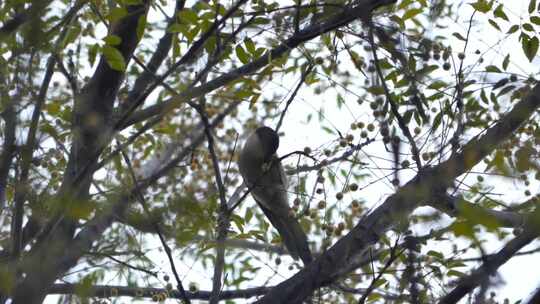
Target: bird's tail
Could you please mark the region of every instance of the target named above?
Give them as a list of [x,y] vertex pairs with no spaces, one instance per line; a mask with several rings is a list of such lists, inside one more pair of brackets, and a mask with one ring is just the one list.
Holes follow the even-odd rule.
[[272,224],[278,231],[287,249],[293,258],[296,259],[300,258],[306,266],[308,264],[313,260],[308,244],[307,237],[298,221],[292,215],[283,216],[279,216],[261,204],[258,204]]

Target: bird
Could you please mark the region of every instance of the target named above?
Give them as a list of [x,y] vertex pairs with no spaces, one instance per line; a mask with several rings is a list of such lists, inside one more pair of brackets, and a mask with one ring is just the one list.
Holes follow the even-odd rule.
[[251,194],[264,214],[279,233],[285,246],[290,254],[295,260],[299,258],[303,261],[304,265],[308,264],[312,261],[312,257],[308,242],[307,237],[301,226],[294,216],[289,204],[287,191],[288,181],[280,161],[276,153],[279,146],[279,135],[272,128],[265,126],[261,126],[248,136],[239,154],[238,163],[240,173]]

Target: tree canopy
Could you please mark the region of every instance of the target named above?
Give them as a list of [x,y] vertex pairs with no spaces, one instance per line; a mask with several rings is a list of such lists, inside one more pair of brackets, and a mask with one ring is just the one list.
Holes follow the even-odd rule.
[[[539,187],[540,173],[540,87],[536,82],[540,21],[540,4],[534,0],[505,3],[501,1],[397,0],[312,1],[54,0],[9,0],[0,2],[0,303],[38,303],[58,298],[61,303],[175,302],[194,303],[454,303],[539,302],[540,288],[521,291],[520,298],[504,299],[499,268],[515,257],[537,253],[540,230]],[[291,214],[299,221],[309,241],[314,260],[306,265],[289,257],[279,235],[253,200],[238,171],[237,155],[249,133],[264,124],[280,132],[279,156],[288,177]]]

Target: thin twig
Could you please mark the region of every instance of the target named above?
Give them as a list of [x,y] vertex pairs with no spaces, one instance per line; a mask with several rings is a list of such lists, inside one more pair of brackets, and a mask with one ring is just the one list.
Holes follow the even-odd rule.
[[383,267],[379,272],[377,276],[373,278],[370,284],[358,302],[360,304],[366,303],[365,302],[367,298],[376,287],[378,285],[376,285],[379,280],[386,271],[392,264],[401,254],[404,250],[397,251],[398,246],[399,238],[398,238],[393,246],[390,251],[390,255],[388,259]]
[[24,212],[24,203],[26,199],[26,195],[28,184],[28,179],[30,168],[32,161],[32,157],[36,143],[36,137],[41,110],[45,100],[56,62],[54,55],[51,55],[48,59],[47,65],[42,84],[40,88],[32,116],[27,136],[27,141],[22,150],[21,161],[21,172],[19,180],[16,187],[15,200],[15,207],[12,232],[12,257],[17,257],[22,249],[22,227]]
[[[190,302],[178,273],[172,256],[172,252],[165,239],[157,222],[153,221],[153,225],[156,232],[159,238],[163,248],[168,258],[171,269],[175,277],[177,284],[177,289],[179,290],[181,297],[185,303],[189,304]],[[135,186],[136,193],[135,193],[145,212],[148,216],[150,213],[147,203],[139,187],[137,187],[138,182],[130,160],[124,150],[121,150],[121,153],[127,165],[132,179]]]
[[218,158],[214,148],[214,141],[206,114],[202,110],[199,114],[203,122],[208,144],[208,147],[214,169],[216,182],[218,189],[220,201],[220,206],[218,214],[218,226],[217,247],[216,245],[217,252],[216,261],[214,267],[213,285],[212,292],[210,299],[210,303],[213,304],[218,302],[222,284],[221,279],[223,274],[225,255],[225,248],[223,243],[226,238],[230,222],[230,214],[228,211],[227,203],[225,195],[225,189],[221,175]]
[[303,71],[299,82],[287,101],[285,108],[282,112],[280,116],[279,120],[275,128],[275,130],[277,133],[281,126],[286,113],[290,105],[295,98],[299,90],[304,83],[307,77],[310,73],[313,67],[313,65],[309,65],[306,69],[307,70]]
[[108,258],[117,263],[133,270],[143,272],[147,274],[157,278],[158,276],[157,272],[153,272],[143,268],[142,267],[134,266],[126,262],[120,260],[111,255],[104,253],[100,253],[100,255],[102,255]]
[[350,149],[346,151],[341,155],[331,159],[318,162],[316,165],[310,166],[301,166],[295,169],[286,171],[286,175],[292,175],[303,172],[313,171],[317,171],[331,164],[345,160],[349,157],[355,152],[372,143],[376,139],[370,139],[368,138],[362,143],[356,145],[352,145]]
[[387,87],[385,79],[380,67],[373,35],[373,25],[370,20],[369,25],[370,28],[369,33],[369,39],[371,46],[372,52],[374,59],[374,65],[376,69],[377,74],[380,80],[384,90],[386,97],[388,103],[389,103],[392,113],[396,118],[399,126],[401,130],[409,142],[411,148],[412,156],[416,164],[419,171],[422,169],[422,164],[419,153],[419,150],[410,131],[407,126],[406,122],[399,112],[398,107],[392,96],[388,87]]
[[[2,151],[0,155],[0,216],[5,206],[5,191],[8,184],[9,171],[16,151],[15,133],[16,125],[16,113],[14,107],[13,101],[10,101],[5,107],[4,111],[0,115],[5,120],[4,131],[4,141]],[[2,99],[7,100],[7,92],[2,92]],[[1,74],[0,78],[3,78]]]

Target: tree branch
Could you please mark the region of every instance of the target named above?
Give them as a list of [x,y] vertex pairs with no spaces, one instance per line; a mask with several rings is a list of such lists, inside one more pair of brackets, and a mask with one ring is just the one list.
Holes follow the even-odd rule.
[[302,43],[347,24],[359,18],[364,18],[370,14],[376,8],[396,2],[395,0],[363,0],[354,6],[344,10],[336,15],[328,21],[323,23],[318,23],[308,26],[304,29],[299,31],[286,40],[281,44],[268,52],[259,58],[232,71],[216,78],[202,85],[181,93],[179,97],[174,97],[161,103],[146,108],[134,113],[128,118],[121,122],[118,127],[122,129],[136,123],[147,119],[153,116],[165,113],[191,99],[203,95],[227,84],[241,77],[254,72],[270,63],[273,60],[282,56]]
[[[84,296],[102,298],[113,298],[121,296],[144,298],[153,298],[157,295],[162,295],[166,298],[182,299],[181,295],[176,291],[171,291],[161,288],[147,288],[122,286],[104,285],[95,285],[84,290],[88,292]],[[253,288],[221,291],[219,296],[221,300],[227,300],[244,298],[248,298],[265,294],[271,287],[255,287]],[[49,294],[77,294],[77,284],[55,284],[49,289]],[[196,291],[194,292],[186,292],[187,298],[191,300],[208,300],[210,297],[211,291]]]
[[461,152],[451,155],[449,159],[432,168],[426,168],[413,179],[398,189],[396,193],[388,197],[383,204],[368,215],[362,218],[352,230],[327,251],[305,268],[292,277],[276,286],[264,297],[256,303],[300,303],[312,293],[314,289],[331,284],[337,279],[336,271],[347,265],[349,261],[379,240],[380,236],[392,227],[404,220],[418,207],[440,197],[452,183],[454,179],[469,170],[507,138],[523,123],[529,118],[540,105],[540,86],[536,85],[528,95],[521,101],[506,115],[484,133],[476,136],[465,145]]
[[51,55],[48,59],[45,73],[37,98],[32,115],[29,129],[27,134],[26,143],[22,149],[21,158],[21,169],[20,178],[17,183],[15,195],[15,205],[11,237],[12,243],[12,257],[18,257],[22,246],[22,226],[24,211],[24,204],[26,197],[27,187],[29,187],[28,180],[29,173],[32,162],[32,157],[36,143],[36,137],[41,110],[45,100],[56,62],[54,55]]
[[[511,258],[522,248],[537,238],[540,232],[538,229],[538,224],[532,224],[524,232],[517,236],[509,242],[496,254],[491,256],[478,268],[468,275],[458,280],[457,285],[452,291],[439,300],[439,304],[451,304],[459,302],[464,296],[472,291],[482,282],[483,282],[496,272],[498,268]],[[536,213],[536,217],[532,219],[537,221],[538,217]]]
[[[2,152],[0,155],[0,216],[5,206],[5,198],[6,200],[5,192],[8,182],[9,173],[13,158],[15,155],[16,149],[15,140],[16,118],[16,114],[14,108],[13,102],[9,102],[4,111],[0,114],[4,120],[5,123],[4,128],[4,140]],[[1,98],[7,102],[7,94]]]

